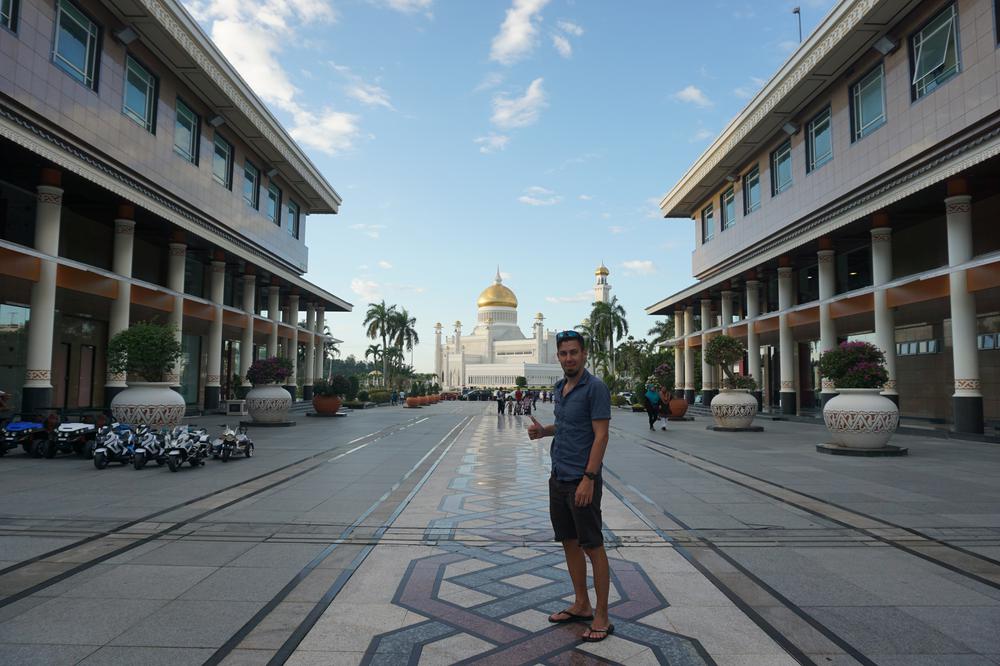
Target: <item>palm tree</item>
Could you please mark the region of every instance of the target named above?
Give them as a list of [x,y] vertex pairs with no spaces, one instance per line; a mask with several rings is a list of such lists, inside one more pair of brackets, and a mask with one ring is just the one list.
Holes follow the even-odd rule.
[[391,345],[385,352],[384,356],[391,371],[393,380],[398,381],[402,375],[401,370],[405,365],[405,361],[402,349]]
[[611,374],[615,373],[615,360],[614,356],[615,340],[624,337],[629,331],[626,319],[626,312],[615,296],[608,302],[594,302],[590,318],[594,331],[595,339],[607,344]]
[[412,351],[415,345],[419,343],[419,336],[416,329],[416,319],[410,316],[408,312],[404,307],[392,314],[390,325],[390,334],[394,346],[401,350],[405,348],[408,351]]
[[651,344],[654,346],[673,338],[675,329],[673,318],[667,318],[657,322],[646,334],[652,336]]
[[[379,303],[369,303],[363,324],[366,328],[366,335],[371,339],[381,338],[383,351],[388,349],[388,339],[392,332],[391,326],[396,309],[395,305],[387,305],[384,299]],[[383,364],[383,378],[388,382],[388,358],[383,354],[382,360]]]
[[588,359],[591,369],[595,368],[599,365],[604,364],[605,357],[601,343],[596,333],[595,327],[590,318],[585,318],[582,323],[573,328],[582,334],[588,350]]

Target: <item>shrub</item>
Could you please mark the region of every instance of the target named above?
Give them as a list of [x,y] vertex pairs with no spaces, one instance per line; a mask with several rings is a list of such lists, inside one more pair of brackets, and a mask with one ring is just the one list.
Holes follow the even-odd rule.
[[317,396],[330,397],[344,397],[350,388],[348,380],[342,375],[335,375],[329,380],[321,379],[315,381],[313,389],[313,394]]
[[368,400],[377,404],[388,403],[391,399],[391,393],[387,391],[371,391],[369,394]]
[[718,335],[711,339],[704,350],[705,360],[708,364],[720,367],[725,376],[723,382],[725,388],[755,390],[757,382],[751,377],[733,374],[732,366],[742,360],[745,350],[742,342],[737,338],[727,335]]
[[620,406],[625,405],[626,401],[624,397],[619,395],[611,395],[611,402],[612,406]]
[[350,377],[346,378],[349,384],[347,389],[344,394],[347,400],[356,400],[360,384],[358,377],[352,374]]
[[357,394],[357,400],[361,402],[367,402],[369,399],[369,392],[365,390],[360,390]]
[[149,322],[139,322],[113,336],[108,346],[108,357],[110,370],[117,373],[125,373],[132,379],[140,379],[150,382],[163,382],[172,371],[181,355],[182,351],[173,327]]
[[522,376],[517,376],[515,379],[515,383],[517,387],[521,387],[522,388],[527,386],[527,381],[526,377]]
[[672,363],[663,363],[655,368],[653,375],[656,380],[657,385],[666,392],[672,392],[675,388],[675,382],[674,369]]
[[888,374],[885,368],[885,358],[883,352],[873,344],[865,342],[844,342],[837,348],[823,353],[819,358],[818,367],[821,375],[832,380],[837,388],[881,388],[888,380]]
[[247,378],[249,382],[255,385],[261,385],[282,382],[290,376],[292,372],[292,365],[290,360],[282,357],[271,357],[271,358],[260,360],[255,360],[252,364],[247,373]]

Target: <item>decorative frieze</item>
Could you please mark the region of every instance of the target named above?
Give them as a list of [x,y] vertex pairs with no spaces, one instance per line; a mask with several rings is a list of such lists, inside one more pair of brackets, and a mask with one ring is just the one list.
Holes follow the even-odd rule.
[[781,380],[780,385],[782,392],[794,392],[794,380]]
[[962,202],[955,202],[954,201],[946,203],[946,214],[950,215],[953,214],[971,213],[971,205],[968,201]]
[[954,387],[956,391],[981,391],[981,379],[966,379],[956,378],[954,382]]
[[39,191],[36,196],[39,203],[59,205],[62,206],[62,194],[50,191]]
[[47,382],[51,380],[51,371],[48,369],[27,369],[25,375],[27,381],[43,381]]
[[130,220],[119,219],[115,221],[115,233],[119,235],[128,236],[134,234],[135,222]]

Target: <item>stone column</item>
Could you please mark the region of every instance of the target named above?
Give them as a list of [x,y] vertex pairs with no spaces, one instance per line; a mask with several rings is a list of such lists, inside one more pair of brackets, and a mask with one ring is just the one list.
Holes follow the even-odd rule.
[[[984,431],[981,382],[978,364],[976,307],[974,295],[967,290],[967,270],[950,272],[950,299],[954,378],[953,406],[954,410],[954,428],[956,432],[980,433]],[[945,200],[947,225],[949,266],[955,266],[969,261],[973,255],[971,200],[967,183],[962,177],[948,181],[948,196]]]
[[881,393],[898,404],[899,400],[897,389],[895,333],[894,312],[888,305],[886,288],[880,288],[892,280],[892,259],[891,230],[887,213],[876,213],[873,217],[873,226],[871,230],[873,274],[874,300],[875,343],[884,353],[888,378]]
[[434,327],[435,336],[434,345],[434,372],[438,382],[444,387],[445,383],[443,371],[441,338],[442,332],[442,326],[440,322],[437,322]]
[[536,360],[538,364],[546,363],[546,360],[543,348],[544,344],[544,318],[541,312],[536,314],[535,325]]
[[268,316],[271,321],[271,331],[269,335],[267,351],[268,357],[274,357],[278,355],[278,335],[280,316],[280,286],[273,284],[268,287]]
[[729,336],[729,330],[732,320],[733,311],[732,306],[733,305],[734,291],[726,290],[722,292],[720,308],[722,333]]
[[758,411],[762,410],[762,397],[763,381],[761,369],[759,337],[754,319],[760,315],[759,283],[755,272],[746,281],[746,294],[747,308],[746,312],[747,328],[747,348],[748,372],[755,382],[757,387],[754,393],[758,403]]
[[694,376],[695,372],[694,363],[694,350],[692,342],[694,330],[693,319],[693,306],[688,305],[684,309],[684,342],[685,346],[684,357],[684,396],[689,404],[693,404],[695,400],[695,395]]
[[240,375],[245,382],[250,367],[254,360],[254,330],[256,302],[256,277],[251,266],[246,266],[243,278],[243,309],[245,313],[245,324],[242,333],[240,348]]
[[312,399],[313,393],[313,386],[315,371],[315,358],[316,344],[315,329],[316,313],[314,304],[310,302],[307,306],[307,311],[306,328],[309,334],[306,350],[305,359],[303,366],[304,373],[303,384],[303,400],[308,401]]
[[[835,252],[832,247],[832,241],[828,238],[820,238],[820,249],[817,254],[818,264],[818,275],[820,331],[820,353],[835,349],[837,345],[835,324],[830,311],[830,305],[827,301],[835,295]],[[835,387],[833,381],[827,378],[821,378],[821,404],[824,405],[836,395]]]
[[673,316],[675,341],[674,350],[674,390],[672,396],[681,399],[684,395],[685,376],[684,367],[684,346],[685,342],[683,336],[684,332],[683,328],[684,324],[683,319],[684,316],[682,308],[676,307]]
[[214,306],[213,318],[210,326],[208,340],[208,363],[206,375],[205,396],[205,409],[211,411],[217,410],[220,404],[221,392],[222,357],[223,335],[223,309],[225,276],[226,266],[223,253],[215,252],[211,263],[210,298]]
[[703,298],[701,301],[701,356],[702,378],[701,392],[703,400],[703,406],[707,407],[711,405],[712,398],[715,394],[714,369],[706,360],[705,352],[709,341],[709,336],[705,331],[712,326],[711,316],[712,308],[712,302],[710,298]]
[[783,265],[778,268],[779,292],[779,342],[780,376],[780,401],[782,414],[793,415],[797,414],[797,394],[795,388],[795,354],[794,343],[787,312],[794,304],[794,269],[787,265]]
[[[131,285],[130,280],[132,273],[134,238],[134,209],[132,205],[123,203],[118,206],[118,213],[114,222],[115,228],[112,271],[124,279],[118,280],[118,295],[111,303],[108,332],[109,341],[117,334],[129,328],[130,320]],[[109,407],[115,395],[127,388],[125,373],[115,373],[108,367],[105,388],[105,404]]]
[[[183,232],[177,231],[172,236],[173,242],[169,242],[168,270],[167,287],[175,292],[173,306],[169,321],[174,330],[178,345],[182,343],[184,312],[184,298],[186,259],[186,239]],[[179,389],[183,372],[182,364],[177,364],[168,378],[172,386]]]
[[289,295],[288,318],[287,322],[292,328],[292,332],[287,344],[287,357],[292,363],[292,373],[289,378],[286,387],[289,391],[292,397],[293,402],[297,401],[298,373],[298,327],[299,305],[300,296],[296,294]]
[[[28,333],[25,383],[23,387],[21,412],[36,412],[52,406],[53,392],[51,372],[54,341],[54,325],[57,275],[57,263],[48,259],[42,259],[40,263],[39,279],[31,286],[30,318],[28,324]],[[55,169],[43,168],[40,175],[40,183],[37,187],[35,249],[56,258],[59,253],[62,199],[61,172]]]
[[325,351],[324,324],[324,319],[325,313],[324,306],[321,305],[316,307],[316,336],[317,340],[316,369],[314,375],[314,379],[326,379],[325,370]]

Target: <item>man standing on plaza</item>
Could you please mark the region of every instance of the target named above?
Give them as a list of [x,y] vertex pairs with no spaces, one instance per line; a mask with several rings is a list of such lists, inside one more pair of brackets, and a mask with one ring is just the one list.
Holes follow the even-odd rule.
[[[610,578],[608,559],[603,545],[601,503],[603,487],[602,464],[608,441],[610,414],[610,393],[605,384],[585,369],[587,354],[584,339],[580,333],[570,330],[556,334],[557,356],[565,376],[555,384],[553,396],[556,424],[544,426],[533,417],[527,433],[531,439],[554,436],[551,447],[552,473],[549,480],[550,514],[556,540],[562,543],[576,598],[572,606],[548,617],[551,623],[592,622],[581,638],[588,642],[600,642],[615,631],[608,617]],[[591,561],[597,603],[591,607],[586,580],[586,558]]]

